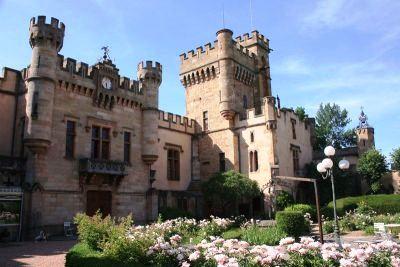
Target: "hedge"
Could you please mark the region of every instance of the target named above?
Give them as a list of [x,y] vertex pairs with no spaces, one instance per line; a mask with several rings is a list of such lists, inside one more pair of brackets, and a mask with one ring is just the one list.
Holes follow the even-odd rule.
[[[108,267],[115,266],[124,267],[133,266],[110,258],[105,256],[101,253],[90,248],[87,244],[82,242],[77,244],[72,248],[69,251],[66,256],[66,261],[65,266],[68,267]],[[142,265],[137,267],[143,267]]]
[[306,204],[295,204],[287,207],[286,207],[284,211],[300,211],[304,216],[307,212],[308,213],[311,215],[312,220],[316,220],[317,218],[317,216],[316,207],[312,205]]
[[[337,205],[337,210],[338,216],[344,215],[346,211],[353,210],[358,207],[358,203],[362,201],[366,202],[368,206],[370,206],[373,210],[379,214],[385,214],[390,213],[388,214],[400,213],[400,194],[389,194],[387,195],[383,194],[378,195],[366,195],[362,196],[341,198],[336,201]],[[330,202],[327,206],[329,209],[333,208],[333,202]]]
[[308,227],[303,214],[301,212],[297,211],[280,211],[276,213],[276,219],[277,227],[288,235],[297,238],[304,234],[308,231]]
[[161,216],[162,220],[170,220],[178,218],[193,218],[193,215],[189,212],[176,208],[168,207],[164,207],[166,208],[161,208],[159,211],[159,215]]

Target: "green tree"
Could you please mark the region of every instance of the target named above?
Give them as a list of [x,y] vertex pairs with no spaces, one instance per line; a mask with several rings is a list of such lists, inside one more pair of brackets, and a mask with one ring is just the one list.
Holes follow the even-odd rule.
[[294,200],[293,195],[285,191],[281,191],[276,197],[276,202],[277,210],[280,211],[284,210],[284,209],[292,204],[294,204],[295,201]]
[[[351,196],[356,196],[361,194],[361,178],[358,172],[349,170],[344,171],[338,168],[338,161],[341,159],[334,158],[333,160],[334,164],[332,169],[334,178],[336,198],[341,198]],[[317,179],[319,184],[319,193],[321,206],[328,203],[332,200],[332,191],[331,182],[330,178],[322,179],[321,174],[317,171],[315,162],[312,162],[305,165],[305,171],[306,177]],[[306,190],[307,190],[305,194],[308,194],[308,201],[305,203],[311,204],[315,204],[314,192],[314,188],[312,183],[307,183]]]
[[400,147],[398,148],[393,150],[392,154],[391,152],[391,157],[393,165],[393,169],[396,170],[400,171]]
[[237,214],[237,206],[241,200],[251,199],[260,195],[261,192],[257,182],[252,180],[240,173],[231,170],[223,173],[218,173],[213,176],[207,181],[202,183],[202,189],[204,198],[210,206],[211,210],[221,211],[223,215],[232,215],[232,211]]
[[304,107],[297,107],[294,112],[298,117],[299,117],[300,121],[304,121],[307,117],[308,119],[308,113],[307,115]]
[[386,159],[384,155],[379,151],[375,149],[371,149],[366,152],[362,154],[358,162],[357,169],[363,179],[365,179],[369,186],[372,194],[378,194],[382,189],[382,185],[380,181],[381,177],[388,171]]
[[356,145],[356,135],[354,129],[346,129],[346,126],[352,121],[348,117],[348,113],[346,109],[341,109],[339,105],[333,103],[332,105],[329,103],[325,105],[321,103],[317,112],[316,117],[316,126],[315,130],[316,136],[316,140],[315,149],[323,150],[327,145],[332,145],[336,148],[341,148]]

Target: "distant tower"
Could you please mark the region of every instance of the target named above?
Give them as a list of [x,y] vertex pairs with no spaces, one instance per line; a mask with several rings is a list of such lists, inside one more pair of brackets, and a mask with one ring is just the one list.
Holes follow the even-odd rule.
[[142,160],[149,165],[153,164],[158,159],[158,119],[159,115],[158,104],[158,97],[159,87],[162,81],[162,67],[160,63],[156,62],[154,66],[152,61],[140,62],[138,68],[137,76],[144,95],[143,113],[142,122],[143,120],[142,133]]
[[38,16],[37,22],[35,18],[31,19],[29,28],[30,36],[29,42],[32,48],[32,56],[26,81],[27,85],[26,103],[27,125],[27,130],[24,141],[27,147],[35,154],[41,154],[46,152],[51,142],[51,135],[54,93],[56,82],[57,55],[63,46],[63,42],[65,27],[63,23],[59,23],[59,19],[51,18],[50,24],[46,24],[46,16]]
[[357,144],[358,150],[360,155],[365,152],[374,147],[375,146],[374,137],[374,128],[369,125],[368,123],[368,119],[366,115],[362,109],[359,118],[359,124],[356,129],[357,139]]

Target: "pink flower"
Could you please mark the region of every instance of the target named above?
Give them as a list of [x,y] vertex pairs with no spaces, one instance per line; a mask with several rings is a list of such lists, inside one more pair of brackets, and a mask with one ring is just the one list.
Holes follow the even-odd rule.
[[214,256],[214,258],[217,262],[217,264],[221,265],[225,263],[228,259],[228,256],[227,256],[223,254],[218,254]]
[[200,252],[196,250],[197,251],[195,251],[189,255],[189,261],[196,261],[200,256]]

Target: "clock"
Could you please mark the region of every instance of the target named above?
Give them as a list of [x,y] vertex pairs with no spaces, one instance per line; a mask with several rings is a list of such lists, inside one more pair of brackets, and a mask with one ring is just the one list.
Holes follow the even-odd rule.
[[110,78],[107,77],[103,77],[102,82],[101,81],[103,88],[108,90],[112,89],[112,83],[110,79]]

